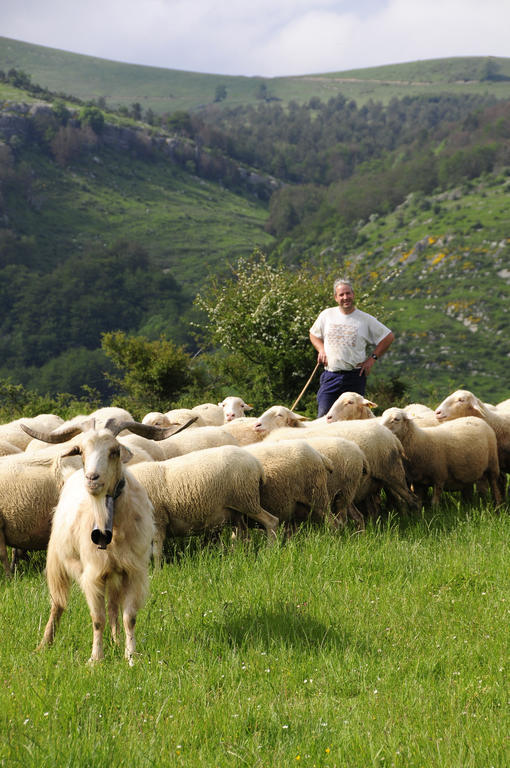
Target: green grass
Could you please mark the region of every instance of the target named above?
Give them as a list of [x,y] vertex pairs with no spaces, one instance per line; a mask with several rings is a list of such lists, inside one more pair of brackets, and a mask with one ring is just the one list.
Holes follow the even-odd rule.
[[13,206],[12,224],[19,233],[36,237],[42,261],[60,259],[69,253],[99,245],[108,248],[120,239],[142,243],[162,268],[169,269],[178,281],[195,288],[211,273],[225,274],[228,262],[235,263],[240,256],[250,254],[256,247],[267,248],[274,239],[263,230],[267,215],[267,205],[256,198],[238,194],[188,173],[169,160],[149,163],[133,158],[123,164],[119,155],[102,148],[98,153],[62,169],[40,154],[33,153],[28,159],[35,171],[33,190],[39,205],[30,207],[25,205]]
[[[105,98],[108,104],[131,107],[137,101],[144,110],[151,109],[158,114],[180,110],[193,110],[213,102],[217,85],[225,85],[228,97],[220,104],[231,107],[258,102],[257,93],[261,83],[266,83],[269,95],[285,104],[292,100],[302,103],[315,96],[325,101],[340,93],[361,105],[372,99],[386,104],[395,97],[452,93],[491,94],[498,98],[510,98],[510,81],[480,81],[480,72],[488,57],[461,57],[404,63],[343,72],[313,73],[300,76],[267,78],[208,74],[122,63],[27,43],[0,36],[0,68],[6,72],[13,67],[29,73],[33,82],[56,92],[71,94],[85,100]],[[500,66],[499,75],[510,76],[510,58],[490,57]]]
[[260,541],[232,548],[187,548],[151,577],[151,596],[137,623],[139,656],[133,669],[126,666],[121,650],[107,645],[104,663],[88,667],[92,631],[84,599],[76,588],[53,647],[37,654],[34,650],[49,612],[43,573],[34,569],[4,586],[0,610],[1,726],[0,765],[47,766],[241,766],[368,766],[507,767],[510,756],[507,668],[509,655],[508,623],[509,605],[508,549],[510,518],[481,507],[463,509],[451,502],[434,515],[371,526],[365,534],[301,531],[293,540],[269,549]]

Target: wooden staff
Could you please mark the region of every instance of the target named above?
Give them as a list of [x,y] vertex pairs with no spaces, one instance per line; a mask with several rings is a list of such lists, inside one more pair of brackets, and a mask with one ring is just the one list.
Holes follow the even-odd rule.
[[303,389],[296,400],[292,406],[290,410],[293,411],[301,398],[310,384],[319,366],[319,362],[318,361],[313,371],[305,385]]

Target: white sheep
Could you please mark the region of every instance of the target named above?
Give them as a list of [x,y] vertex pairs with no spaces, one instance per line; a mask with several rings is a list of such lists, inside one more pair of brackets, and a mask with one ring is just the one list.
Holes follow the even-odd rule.
[[326,415],[326,420],[328,424],[338,421],[360,419],[375,418],[371,409],[377,407],[377,404],[354,392],[343,392],[337,399],[330,408]]
[[261,441],[266,433],[255,428],[259,420],[255,417],[240,417],[224,424],[220,428],[221,430],[235,439],[237,445],[245,445]]
[[300,522],[309,518],[316,522],[333,521],[330,515],[329,504],[330,498],[327,485],[328,475],[334,471],[331,461],[304,440],[293,440],[279,443],[262,442],[244,446],[244,450],[248,451],[259,460],[263,467],[265,477],[260,490],[261,505],[284,523]]
[[[495,431],[498,447],[498,455],[501,472],[505,473],[510,472],[510,412],[489,407],[468,390],[457,390],[442,401],[435,411],[436,418],[441,422],[467,416],[472,416],[483,419]],[[503,476],[500,480],[500,484],[502,491],[505,484]]]
[[510,411],[510,399],[507,399],[500,402],[495,406],[497,410],[506,412]]
[[[399,439],[375,419],[341,421],[306,429],[306,438],[312,437],[337,436],[354,442],[361,448],[367,459],[370,470],[369,475],[364,475],[355,497],[355,502],[358,507],[362,504],[366,514],[377,515],[377,498],[382,487],[400,504],[417,508],[417,499],[407,486],[403,463],[404,451]],[[286,428],[270,432],[264,440],[273,441],[301,438],[303,432],[294,428]]]
[[67,603],[72,578],[78,581],[88,603],[93,626],[93,641],[90,662],[103,659],[103,636],[106,620],[105,598],[108,593],[108,614],[113,640],[118,643],[119,625],[119,607],[122,607],[125,636],[125,656],[132,665],[135,649],[135,626],[137,614],[145,600],[148,589],[148,568],[152,541],[155,532],[152,506],[144,489],[123,465],[129,460],[130,451],[117,441],[110,429],[87,429],[80,442],[69,449],[71,455],[80,454],[84,468],[70,476],[65,483],[54,514],[47,555],[46,576],[51,599],[50,616],[39,648],[53,642],[58,623]]
[[222,402],[218,404],[222,409],[224,416],[224,421],[229,422],[235,419],[240,418],[246,415],[246,413],[252,410],[254,406],[245,403],[243,399],[237,396],[227,396]]
[[403,445],[406,456],[406,469],[415,491],[422,498],[427,487],[433,486],[432,504],[437,505],[443,489],[452,490],[462,490],[466,496],[471,494],[473,485],[488,480],[497,504],[502,500],[498,486],[499,466],[496,437],[494,431],[483,420],[470,417],[465,417],[433,427],[420,427],[416,420],[401,408],[389,408],[383,413],[381,422],[397,436]]
[[343,438],[323,436],[324,437],[306,437],[307,443],[324,455],[332,462],[333,471],[327,476],[327,483],[330,499],[331,510],[337,523],[344,525],[349,517],[355,521],[359,529],[363,529],[365,524],[363,516],[355,504],[355,499],[364,478],[370,474],[370,468],[364,453],[358,445],[352,441]]
[[225,420],[223,408],[219,405],[212,403],[203,403],[192,407],[191,411],[192,415],[198,417],[197,426],[221,426]]
[[5,440],[21,450],[25,450],[31,439],[23,430],[21,424],[23,423],[28,424],[35,429],[45,429],[50,430],[56,428],[62,424],[63,420],[55,414],[41,414],[35,417],[18,419],[5,424],[0,425],[0,439]]
[[197,428],[192,430],[188,430],[182,434],[177,434],[159,442],[158,445],[163,455],[164,459],[169,459],[195,451],[200,451],[204,449],[226,445],[239,445],[238,440],[231,434],[218,426],[206,426]]
[[294,412],[285,406],[276,405],[271,407],[258,417],[254,426],[254,430],[262,435],[266,435],[276,429],[285,427],[298,428],[303,427],[307,418]]
[[412,403],[405,406],[403,410],[409,414],[416,422],[418,426],[425,427],[429,427],[438,426],[440,422],[436,418],[434,410],[424,404],[418,403]]
[[10,566],[7,551],[7,545],[16,550],[39,550],[46,549],[50,534],[53,510],[58,501],[60,491],[67,475],[79,468],[79,460],[73,459],[62,460],[54,451],[40,451],[36,457],[23,453],[0,458],[0,558],[8,579],[14,567],[14,561]]
[[214,530],[228,523],[238,515],[245,516],[262,524],[265,528],[269,538],[274,538],[279,520],[261,507],[259,489],[264,477],[263,468],[258,460],[242,448],[231,445],[226,445],[190,453],[162,462],[139,463],[132,467],[131,472],[145,488],[154,507],[156,531],[153,548],[153,556],[156,565],[160,563],[164,541],[167,535],[180,536]]
[[22,449],[16,446],[4,439],[0,439],[0,456],[6,456],[21,453],[23,452]]

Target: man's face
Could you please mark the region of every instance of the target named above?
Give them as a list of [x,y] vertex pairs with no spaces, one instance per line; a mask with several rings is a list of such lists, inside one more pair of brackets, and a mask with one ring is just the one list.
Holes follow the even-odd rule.
[[354,300],[354,293],[349,285],[341,284],[337,286],[335,293],[335,299],[338,304],[341,311],[345,314],[347,314],[353,311],[355,307]]

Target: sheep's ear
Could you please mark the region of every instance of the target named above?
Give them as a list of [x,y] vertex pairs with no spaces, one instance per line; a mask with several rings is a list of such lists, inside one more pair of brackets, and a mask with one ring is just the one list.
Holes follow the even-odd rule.
[[243,403],[243,410],[247,411],[251,411],[253,408],[254,407],[250,404],[247,404]]
[[373,408],[377,407],[377,404],[372,401],[365,399],[363,401],[363,405],[366,406],[370,407],[368,408]]
[[81,452],[81,447],[78,445],[74,445],[59,455],[61,458],[66,457],[78,455],[81,455],[82,451]]
[[300,421],[311,420],[307,416],[299,414],[292,412],[292,416],[294,417],[293,421]]
[[122,463],[128,463],[133,456],[133,452],[126,446],[122,444],[118,444],[120,445],[120,458]]
[[472,403],[472,407],[475,412],[476,413],[483,417],[483,410],[481,406],[480,401],[474,401],[476,402]]

